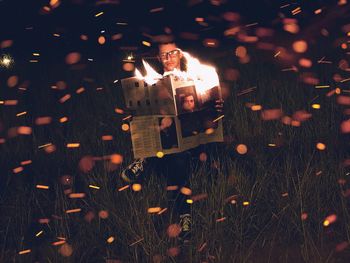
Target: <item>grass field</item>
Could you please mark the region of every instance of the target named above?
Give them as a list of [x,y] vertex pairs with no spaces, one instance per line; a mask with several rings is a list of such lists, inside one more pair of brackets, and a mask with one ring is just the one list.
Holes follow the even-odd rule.
[[[350,241],[348,171],[344,162],[348,155],[348,136],[339,131],[344,106],[336,104],[337,93],[327,97],[328,92],[337,85],[332,78],[334,71],[329,65],[315,69],[324,83],[331,85],[329,89],[318,89],[298,81],[300,73],[292,71],[285,72],[269,62],[238,65],[240,76],[237,81],[229,81],[221,74],[225,98],[225,113],[224,124],[225,142],[214,147],[208,154],[213,163],[194,163],[191,179],[192,197],[195,201],[192,205],[193,227],[191,244],[183,247],[176,238],[168,237],[166,230],[171,221],[167,215],[172,214],[169,210],[160,215],[147,213],[149,207],[167,207],[165,180],[149,173],[140,192],[132,191],[131,187],[122,190],[125,185],[119,177],[120,171],[132,160],[129,133],[121,130],[122,119],[126,115],[116,113],[114,108],[122,108],[123,102],[119,83],[113,83],[113,73],[106,71],[89,79],[91,72],[67,71],[68,90],[49,90],[51,79],[44,74],[30,84],[38,89],[16,94],[21,103],[15,107],[2,107],[2,132],[6,142],[0,145],[1,151],[1,245],[0,262],[243,262],[346,262],[350,257],[348,246]],[[306,120],[287,125],[279,117],[265,121],[261,116],[261,110],[252,112],[251,105],[261,105],[264,109],[280,109],[286,117],[303,109],[313,115]],[[32,126],[30,135],[11,133],[11,127]],[[49,115],[53,120],[48,124],[38,125],[36,118]],[[111,162],[111,154],[123,155],[123,163],[115,162]],[[219,73],[231,68],[228,60],[219,65]],[[241,143],[247,146],[247,153],[239,154],[236,147]],[[67,93],[72,94],[72,98],[62,104],[57,101]],[[86,194],[83,198],[69,198],[69,192]],[[4,72],[2,78],[5,82],[14,72]],[[80,143],[78,148],[67,148],[67,143]],[[81,84],[86,90],[80,94],[75,92]],[[316,143],[324,143],[325,150],[317,149]],[[321,109],[312,109],[312,103],[320,103]],[[69,117],[67,122],[58,122],[63,115]],[[104,135],[111,135],[112,140],[101,140]],[[45,70],[43,66],[32,71],[37,73]],[[27,114],[21,117],[15,115],[26,110]],[[38,188],[37,185],[48,185],[49,189]],[[74,75],[82,81],[75,84]],[[252,87],[256,88],[246,93],[242,92]],[[21,80],[24,73],[16,72]]]

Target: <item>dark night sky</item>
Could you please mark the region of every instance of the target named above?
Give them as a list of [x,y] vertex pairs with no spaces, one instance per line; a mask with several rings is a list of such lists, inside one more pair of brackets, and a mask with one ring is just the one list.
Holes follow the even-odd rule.
[[[281,30],[281,18],[286,17],[298,19],[299,25],[306,28],[318,23],[328,15],[336,5],[336,1],[270,1],[266,0],[230,1],[144,1],[133,0],[129,1],[105,1],[86,1],[82,0],[64,1],[57,7],[45,14],[42,10],[43,6],[48,6],[50,1],[24,1],[2,0],[0,4],[1,16],[1,40],[12,38],[15,42],[12,48],[22,59],[35,50],[48,53],[63,52],[78,48],[86,48],[91,52],[96,52],[97,41],[91,41],[100,35],[101,30],[105,30],[104,36],[109,37],[115,34],[122,33],[124,38],[106,44],[104,48],[108,47],[113,49],[117,49],[122,46],[135,46],[142,49],[141,40],[151,41],[150,36],[164,34],[164,27],[170,28],[175,36],[179,36],[181,32],[188,32],[198,35],[197,41],[186,41],[182,38],[177,39],[187,45],[196,45],[206,38],[214,38],[220,41],[221,47],[227,47],[237,43],[231,38],[223,38],[223,32],[232,25],[247,25],[256,23],[248,33],[254,33],[255,27],[268,27]],[[226,12],[240,13],[241,18],[235,21],[231,22],[223,17]],[[89,36],[89,43],[82,44],[79,37],[82,33]],[[302,6],[302,13],[297,16],[291,15],[291,10]],[[324,8],[324,12],[320,17],[316,17],[313,13],[317,8]],[[328,27],[334,28],[335,20],[339,21],[339,17],[326,22]],[[198,17],[204,18],[206,24],[200,24],[194,20]],[[58,32],[61,36],[59,40],[51,35]],[[100,17],[94,17],[98,12],[105,12]],[[117,22],[125,22],[129,25],[118,25]],[[164,8],[160,11],[154,11],[158,8]]]
[[[54,0],[24,1],[2,0],[0,4],[0,55],[9,54],[14,57],[15,62],[11,69],[0,69],[2,84],[6,84],[6,79],[13,74],[19,74],[23,80],[31,78],[39,84],[44,82],[37,75],[47,74],[47,80],[52,82],[67,78],[69,68],[65,62],[66,55],[72,52],[78,52],[81,56],[80,65],[89,65],[90,72],[96,72],[94,77],[98,78],[97,73],[112,76],[116,72],[120,73],[116,78],[123,78],[122,61],[132,52],[138,64],[142,57],[154,57],[156,51],[155,44],[161,35],[172,34],[182,48],[205,60],[227,67],[240,63],[235,55],[235,49],[241,45],[246,46],[251,54],[259,50],[259,44],[270,45],[271,49],[263,52],[268,60],[274,60],[274,54],[281,48],[291,56],[279,59],[284,68],[298,64],[297,59],[303,56],[312,60],[317,60],[324,56],[328,58],[345,52],[339,48],[341,42],[346,41],[346,30],[342,27],[349,22],[349,4],[340,5],[341,0],[335,1],[283,1],[261,0],[234,1],[226,0],[192,0],[184,1],[174,0],[170,1],[104,0],[95,1],[77,0],[58,1]],[[310,45],[304,54],[296,54],[292,49],[292,42],[303,39]],[[299,25],[299,33],[293,34],[283,29],[283,25],[288,19]],[[247,36],[258,36],[258,41],[249,42],[243,39]],[[238,28],[238,32],[225,37],[225,31]],[[106,43],[102,46],[97,41],[99,36],[106,37]],[[5,40],[13,41],[11,45],[4,47]],[[142,41],[150,42],[151,47],[143,45]],[[314,14],[319,7],[323,11],[319,14]],[[302,9],[300,13],[292,14],[298,8]],[[61,2],[58,6],[49,6],[56,2]],[[83,41],[80,35],[85,35],[88,39]],[[215,46],[208,46],[207,42],[214,42]],[[40,53],[40,57],[34,57],[32,53]],[[29,63],[35,58],[40,63]],[[267,36],[260,34],[268,30]],[[53,35],[59,33],[59,38]],[[104,14],[96,17],[100,12]],[[88,59],[93,59],[93,64]]]
[[[20,83],[29,79],[34,97],[39,94],[39,88],[46,89],[57,81],[62,80],[70,82],[73,87],[78,86],[82,78],[92,78],[101,83],[106,77],[109,82],[134,73],[122,71],[123,60],[131,53],[135,56],[137,68],[142,57],[148,57],[151,63],[155,62],[155,43],[160,36],[171,33],[175,37],[180,46],[203,60],[225,68],[231,68],[240,63],[235,55],[235,49],[241,45],[247,47],[249,53],[254,54],[259,44],[273,46],[269,51],[263,50],[266,60],[275,61],[274,55],[280,47],[292,55],[279,59],[281,66],[287,68],[298,64],[297,59],[303,56],[315,61],[324,56],[328,58],[344,51],[339,48],[339,43],[346,41],[346,32],[342,28],[349,20],[349,4],[339,5],[339,1],[293,1],[249,0],[245,1],[213,0],[166,1],[108,0],[91,1],[81,0],[58,1],[54,0],[26,1],[2,0],[0,4],[0,55],[9,54],[14,57],[15,64],[10,69],[0,68],[0,84],[6,86],[6,80],[12,75],[20,75]],[[300,39],[306,40],[310,46],[305,54],[296,54],[291,48],[293,41]],[[298,24],[300,29],[296,35],[283,30],[283,23],[288,19]],[[64,60],[71,51],[81,54],[81,59],[77,65],[67,65]],[[11,99],[18,95],[16,89],[2,89],[0,99]],[[258,41],[251,42],[243,40],[245,36],[258,36]],[[225,31],[238,28],[238,32],[225,37]],[[106,43],[102,46],[97,41],[99,36],[106,37]],[[151,47],[143,45],[142,41],[150,42]],[[267,35],[259,35],[259,31],[268,31]],[[321,14],[315,14],[315,10],[322,8]],[[215,42],[214,47],[208,46],[207,42]],[[302,9],[300,13],[292,14],[298,8]],[[85,35],[88,39],[83,41],[80,35]],[[50,6],[56,2],[61,2],[58,6]],[[35,57],[32,53],[40,53],[40,57]],[[85,67],[83,71],[79,71],[79,66]],[[12,45],[3,45],[10,40]],[[39,63],[30,63],[34,59]],[[53,35],[59,33],[59,38]],[[78,69],[72,73],[71,69]],[[42,96],[46,97],[46,90]],[[257,59],[250,62],[256,63]],[[96,17],[100,12],[104,13]]]

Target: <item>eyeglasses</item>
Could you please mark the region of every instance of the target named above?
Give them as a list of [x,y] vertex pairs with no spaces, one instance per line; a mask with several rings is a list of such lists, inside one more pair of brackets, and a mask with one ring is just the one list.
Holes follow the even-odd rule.
[[178,56],[180,54],[181,50],[180,49],[177,49],[167,52],[160,53],[160,58],[161,60],[165,60],[169,57],[168,56],[171,58],[174,58]]

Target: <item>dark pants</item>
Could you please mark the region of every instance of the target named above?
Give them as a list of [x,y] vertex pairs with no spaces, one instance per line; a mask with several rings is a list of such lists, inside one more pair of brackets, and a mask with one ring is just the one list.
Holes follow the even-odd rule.
[[147,165],[147,170],[149,171],[153,170],[157,175],[165,177],[167,182],[167,186],[177,186],[177,190],[173,190],[167,191],[167,196],[169,208],[172,210],[174,215],[177,216],[183,214],[190,213],[190,205],[185,201],[190,197],[181,193],[180,189],[183,187],[188,187],[190,175],[191,175],[191,153],[188,151],[179,153],[166,155],[162,158],[151,157],[146,159]]
[[[192,172],[194,172],[200,167],[204,167],[208,174],[205,178],[211,185],[211,183],[215,184],[218,174],[218,168],[214,164],[219,155],[223,155],[223,150],[222,148],[223,144],[213,143],[205,145],[201,145],[193,149],[183,152],[174,154],[166,155],[162,158],[152,157],[146,159],[146,170],[143,177],[146,179],[148,175],[154,172],[159,176],[165,177],[168,186],[178,186],[177,190],[171,191],[167,191],[167,195],[169,208],[173,211],[174,215],[178,215],[190,213],[190,205],[185,201],[191,197],[181,193],[181,187],[189,187],[189,180]],[[206,153],[208,158],[206,162],[201,161],[199,157],[201,153]]]

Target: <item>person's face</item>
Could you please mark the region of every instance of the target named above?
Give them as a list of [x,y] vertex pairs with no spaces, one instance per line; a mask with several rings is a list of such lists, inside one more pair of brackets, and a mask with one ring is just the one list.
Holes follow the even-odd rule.
[[195,107],[194,99],[193,95],[189,95],[191,96],[186,96],[184,99],[183,105],[183,109],[187,111],[193,111]]
[[164,71],[172,71],[176,69],[180,70],[180,61],[182,57],[182,53],[181,52],[175,44],[171,43],[169,44],[164,44],[159,46],[159,56],[164,69]]

